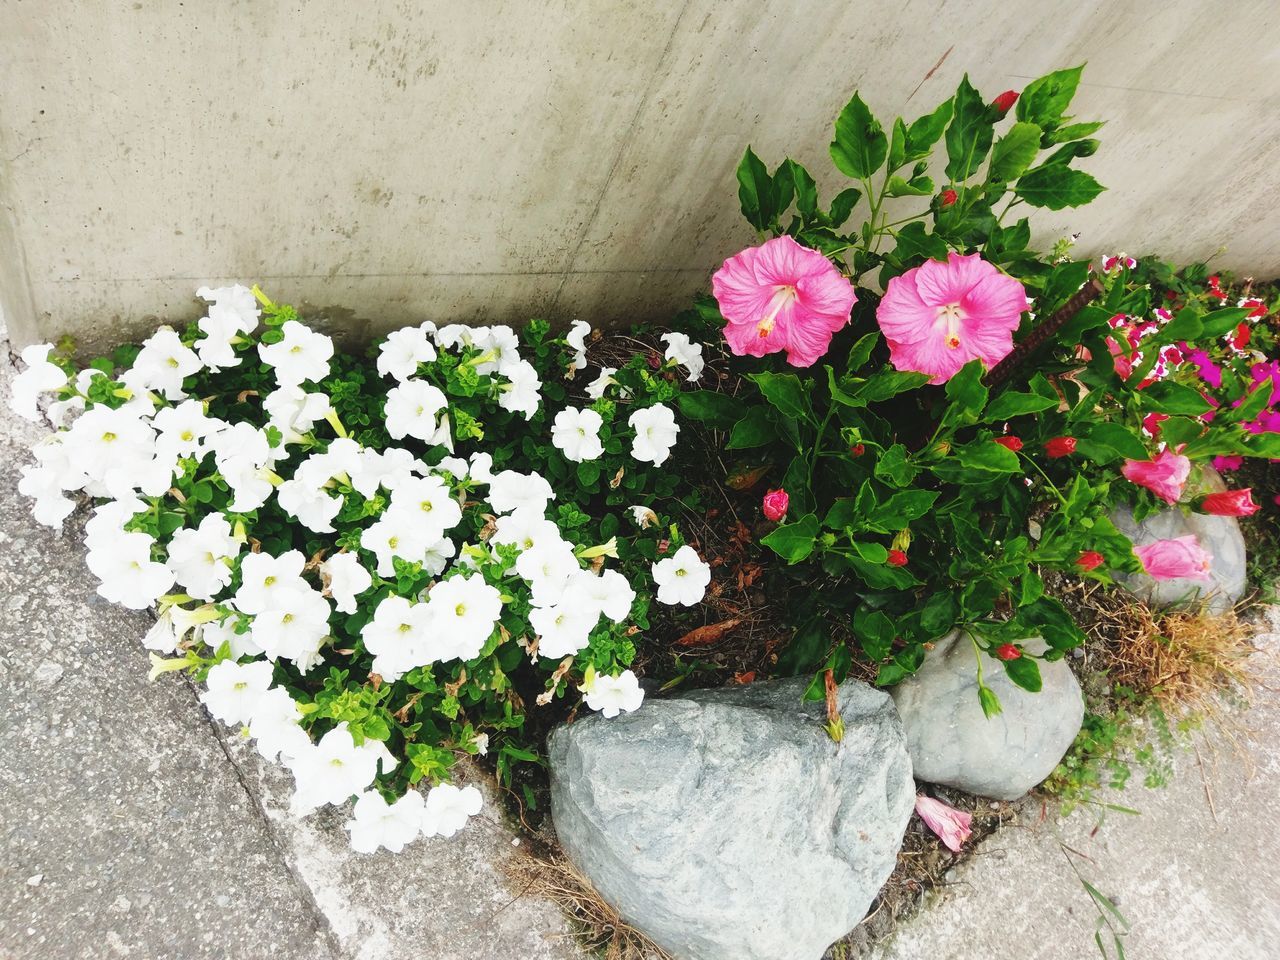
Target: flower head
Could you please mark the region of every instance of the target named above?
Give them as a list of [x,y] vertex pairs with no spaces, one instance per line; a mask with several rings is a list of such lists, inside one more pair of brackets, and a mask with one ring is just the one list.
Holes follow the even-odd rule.
[[1213,493],[1204,497],[1199,504],[1199,509],[1203,512],[1211,515],[1240,517],[1252,515],[1260,509],[1260,505],[1253,501],[1250,488],[1246,488]]
[[1080,554],[1075,563],[1081,570],[1086,572],[1091,571],[1102,565],[1105,561],[1104,555],[1095,551],[1085,551]]
[[676,423],[673,411],[663,404],[657,404],[632,412],[627,422],[637,433],[633,441],[631,453],[636,460],[661,465],[669,456],[680,428]]
[[1122,474],[1133,483],[1151,490],[1158,497],[1168,503],[1175,503],[1181,495],[1191,468],[1191,461],[1186,457],[1167,450],[1162,451],[1151,461],[1126,460],[1122,468]]
[[996,656],[1003,661],[1011,661],[1021,658],[1023,654],[1019,647],[1010,643],[1006,643],[1000,645],[996,650]]
[[946,263],[931,260],[890,280],[876,317],[890,348],[890,361],[897,370],[929,373],[934,384],[944,383],[970,361],[978,358],[990,369],[1013,350],[1012,335],[1028,305],[1024,286],[982,259],[979,254],[964,256],[951,252]]
[[316,332],[296,320],[287,320],[280,329],[283,335],[282,339],[275,343],[259,345],[259,354],[263,363],[274,368],[278,384],[282,386],[296,386],[306,381],[319,382],[329,375],[329,361],[335,352],[332,338]]
[[671,332],[661,335],[661,340],[666,344],[665,359],[677,362],[687,369],[687,381],[694,382],[700,379],[705,363],[702,354],[702,344],[693,342],[685,333]]
[[558,412],[553,422],[551,439],[554,446],[561,451],[568,460],[575,462],[595,460],[603,454],[603,447],[599,434],[603,422],[599,413],[591,409],[578,409],[570,407]]
[[407,380],[388,391],[384,409],[388,434],[394,439],[402,439],[406,436],[411,436],[428,444],[450,445],[448,415],[437,417],[440,412],[448,409],[447,397],[436,387],[424,381],[416,380]]
[[1019,93],[1013,90],[1006,90],[994,98],[991,105],[998,111],[1001,116],[1005,115],[1018,99]]
[[905,566],[908,562],[908,557],[905,552],[899,549],[892,549],[888,551],[886,562],[889,566],[900,567]]
[[352,849],[360,853],[375,853],[380,846],[396,854],[421,834],[425,803],[422,794],[414,790],[410,791],[389,805],[378,791],[365,792],[357,800],[353,809],[353,818],[344,824],[350,833]]
[[1211,581],[1210,566],[1213,557],[1203,549],[1193,534],[1171,539],[1159,540],[1144,546],[1133,548],[1145,572],[1155,580],[1189,579],[1207,582]]
[[605,718],[614,718],[621,712],[631,712],[639,708],[644,698],[644,693],[634,672],[628,669],[615,676],[593,674],[589,682],[584,688],[586,703],[590,709],[600,711]]
[[1055,459],[1066,457],[1074,453],[1076,446],[1076,438],[1068,436],[1054,437],[1045,443],[1045,450],[1048,457]]
[[954,205],[958,199],[958,195],[956,191],[948,188],[942,191],[940,195],[940,206],[945,207]]
[[26,366],[25,370],[14,378],[11,388],[11,407],[19,415],[31,421],[38,421],[40,417],[36,401],[41,393],[57,390],[67,384],[68,376],[62,369],[48,359],[54,348],[52,344],[31,345],[23,349],[21,357]]
[[789,495],[784,489],[768,490],[764,497],[762,503],[762,511],[767,519],[774,521],[780,521],[785,517],[789,507]]
[[420,327],[405,327],[388,334],[380,348],[376,366],[380,375],[392,377],[400,383],[413,377],[421,363],[433,361],[437,356],[436,349],[430,338],[428,329]]
[[956,809],[935,799],[922,795],[916,795],[915,810],[929,829],[935,833],[952,852],[959,852],[970,835],[972,818],[971,814]]
[[723,335],[736,355],[764,356],[785,349],[788,363],[798,367],[809,367],[828,350],[832,335],[847,324],[856,298],[853,286],[823,254],[802,246],[785,234],[743,251],[726,261],[712,278],[713,293],[727,322]]
[[686,545],[679,548],[673,556],[653,563],[652,574],[658,589],[656,596],[658,601],[665,604],[692,606],[701,601],[711,578],[710,568],[691,546]]
[[1020,451],[1024,445],[1022,440],[1015,436],[1000,436],[994,438],[994,442],[1014,452]]
[[480,813],[484,800],[475,786],[460,788],[448,783],[442,783],[429,790],[422,819],[422,832],[427,836],[451,837],[465,826],[467,819]]
[[274,666],[268,661],[261,660],[242,665],[233,660],[223,660],[210,668],[206,681],[207,690],[199,697],[215,718],[229,725],[249,723],[262,697],[271,685]]

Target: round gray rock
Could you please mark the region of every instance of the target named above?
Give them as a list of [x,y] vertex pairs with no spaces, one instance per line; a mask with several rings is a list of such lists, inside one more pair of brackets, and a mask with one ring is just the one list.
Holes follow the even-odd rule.
[[[984,655],[984,682],[998,695],[1003,711],[989,719],[983,713],[978,696],[977,663],[969,634],[956,630],[938,641],[921,668],[890,691],[902,720],[916,777],[923,781],[950,786],[977,795],[1007,800],[1019,798],[1051,773],[1071,745],[1082,724],[1084,708],[1080,686],[1065,661],[1039,663],[1044,688],[1034,694],[1012,683],[998,662]],[[1035,638],[1022,643],[1028,651],[1039,654],[1046,648],[1042,640]]]
[[914,781],[900,723],[888,695],[852,681],[841,686],[838,701],[846,729],[843,741],[835,744],[825,732],[825,704],[803,702],[804,678],[689,693],[677,698],[648,700],[639,711],[609,720],[594,714],[557,729],[550,738],[551,808],[557,833],[568,855],[623,917],[680,960],[817,960],[831,943],[856,926],[892,870],[914,804]]

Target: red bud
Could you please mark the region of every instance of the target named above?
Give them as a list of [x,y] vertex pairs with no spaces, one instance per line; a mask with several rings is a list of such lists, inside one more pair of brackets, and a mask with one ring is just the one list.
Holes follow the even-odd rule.
[[1007,90],[999,95],[992,101],[992,105],[1000,112],[1001,116],[1005,115],[1018,99],[1019,93],[1013,90]]
[[996,654],[998,658],[1004,661],[1011,661],[1021,658],[1022,653],[1018,647],[1012,644],[1006,643],[997,648]]

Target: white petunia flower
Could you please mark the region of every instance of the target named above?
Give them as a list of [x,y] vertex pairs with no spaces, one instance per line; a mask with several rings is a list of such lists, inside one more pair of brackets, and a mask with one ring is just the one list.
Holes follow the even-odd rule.
[[589,461],[599,458],[603,453],[603,446],[599,434],[603,422],[599,413],[590,409],[577,409],[569,407],[559,411],[554,419],[551,437],[553,445],[563,453],[568,460],[575,462]]
[[509,514],[497,517],[490,541],[495,544],[504,545],[515,545],[522,551],[529,551],[539,546],[561,543],[563,539],[558,526],[552,521],[547,519],[540,510],[526,508],[518,509]]
[[588,605],[578,603],[568,597],[565,602],[554,606],[536,607],[529,612],[529,623],[539,637],[538,654],[555,660],[575,653],[587,646],[590,634],[599,621],[600,614],[598,610]]
[[467,472],[467,479],[473,483],[484,484],[490,484],[493,478],[492,470],[493,459],[491,454],[483,451],[472,452],[469,461],[469,468]]
[[64,520],[74,509],[76,503],[64,496],[61,478],[56,470],[45,466],[32,465],[22,467],[17,490],[23,495],[34,499],[33,515],[37,522],[60,531]]
[[457,554],[457,545],[447,537],[442,537],[426,548],[421,560],[423,570],[434,577],[442,574],[448,565],[448,561]]
[[167,564],[178,582],[190,596],[209,602],[231,582],[233,565],[241,550],[241,544],[234,538],[230,524],[222,514],[212,513],[205,516],[196,529],[184,528],[173,533],[169,546]]
[[228,426],[223,420],[207,417],[204,402],[188,399],[175,406],[162,408],[155,413],[151,423],[158,432],[157,449],[185,457],[194,456],[198,458],[203,452],[206,438],[217,433]]
[[468,818],[479,814],[483,805],[482,796],[476,788],[471,786],[460,789],[450,783],[441,783],[430,790],[426,800],[422,821],[423,835],[430,836],[451,837],[465,826]]
[[21,357],[27,368],[15,377],[12,383],[10,404],[15,413],[30,421],[38,421],[40,417],[37,401],[40,394],[57,390],[68,384],[68,376],[62,369],[47,359],[54,348],[52,344],[41,344],[25,347],[21,353]]
[[329,362],[335,352],[332,338],[314,331],[296,320],[287,320],[280,328],[284,338],[278,342],[270,344],[258,344],[259,355],[263,363],[274,369],[279,386],[296,386],[306,381],[319,382],[329,375]]
[[496,325],[488,328],[488,332],[482,344],[477,344],[483,349],[487,359],[475,365],[477,373],[490,376],[497,372],[511,379],[513,369],[523,363],[519,355],[519,338],[511,327],[504,325]]
[[419,380],[408,380],[388,390],[384,409],[386,430],[391,437],[398,440],[410,435],[429,444],[451,445],[447,415],[436,417],[440,412],[447,410],[448,402],[444,394],[432,384]]
[[373,498],[379,487],[389,490],[410,479],[415,471],[423,468],[423,464],[410,451],[392,446],[380,452],[371,448],[361,449],[354,469],[350,473],[351,486],[367,499]]
[[614,622],[620,623],[627,619],[636,595],[626,577],[614,570],[604,570],[598,575],[583,569],[570,582],[568,589],[574,603],[588,605]]
[[268,466],[273,458],[273,452],[265,433],[248,423],[239,422],[215,434],[211,441],[218,471],[233,491],[234,497],[228,509],[233,512],[249,512],[263,505],[271,495],[272,487]]
[[414,529],[427,544],[432,544],[460,522],[462,515],[461,509],[449,486],[438,476],[431,475],[421,478],[413,477],[397,485],[391,496],[391,503],[388,513],[394,513],[397,520]]
[[251,630],[238,634],[235,629],[236,619],[232,616],[223,620],[204,623],[199,626],[198,639],[216,652],[226,642],[231,657],[238,659],[245,656],[259,656],[265,651],[253,640]]
[[360,533],[360,547],[376,555],[377,560],[376,571],[379,577],[389,578],[395,576],[394,558],[399,558],[407,562],[419,562],[433,542],[427,538],[430,531],[424,532],[420,526],[405,525],[389,511]]
[[100,550],[106,554],[123,534],[125,525],[139,513],[147,509],[147,505],[135,496],[124,500],[106,502],[95,508],[93,516],[85,525],[85,538],[87,547],[91,551]]
[[531,602],[537,606],[551,606],[560,602],[570,581],[581,569],[571,545],[561,539],[547,537],[544,541],[523,552],[516,558],[516,572],[531,585]]
[[151,552],[155,542],[149,535],[139,532],[122,532],[109,543],[100,545],[96,550],[92,545],[86,558],[88,567],[101,580],[96,591],[107,600],[135,610],[148,608],[174,584],[173,573],[163,564],[151,560]]
[[367,590],[372,584],[372,578],[355,553],[342,552],[334,555],[320,565],[321,574],[327,579],[327,588],[337,610],[344,613],[353,614],[357,611],[357,596]]
[[343,498],[330,496],[324,487],[311,482],[310,477],[296,476],[278,486],[276,492],[277,502],[284,511],[298,520],[303,527],[317,533],[334,532],[332,522],[342,508]]
[[659,521],[657,514],[650,508],[641,504],[628,507],[628,511],[631,515],[634,523],[642,529],[657,525]]
[[282,435],[281,444],[295,444],[301,442],[306,434],[310,433],[315,423],[328,415],[332,409],[329,396],[323,392],[308,392],[295,384],[278,387],[263,399],[263,408],[269,416],[269,426],[274,426]]
[[228,311],[233,315],[239,331],[248,334],[256,329],[261,312],[256,298],[251,289],[239,284],[219,288],[201,287],[196,291],[196,296],[222,310]]
[[273,762],[278,758],[288,759],[302,754],[312,746],[310,739],[299,723],[302,716],[297,704],[285,689],[274,686],[259,697],[248,724],[250,736],[256,740],[256,746],[261,756]]
[[633,412],[627,422],[636,432],[631,452],[636,460],[653,463],[656,467],[666,461],[675,442],[679,429],[673,411],[665,405],[658,404]]
[[397,381],[404,382],[416,374],[419,364],[434,361],[438,356],[429,336],[429,331],[421,326],[403,328],[389,333],[381,345],[376,367],[380,375],[393,377]]
[[532,510],[540,514],[544,512],[548,502],[554,498],[554,493],[548,481],[537,473],[523,474],[515,471],[507,470],[492,476],[489,481],[488,501],[496,513],[507,513],[522,509]]
[[185,378],[203,369],[203,363],[195,352],[183,344],[180,337],[171,327],[162,326],[151,337],[144,341],[131,369],[121,376],[121,382],[134,391],[152,391],[161,394],[171,401],[184,398],[183,382]]
[[613,375],[618,372],[616,367],[602,367],[599,375],[586,389],[587,396],[596,401],[603,396],[608,386],[617,384],[618,382]]
[[279,605],[280,597],[289,590],[308,588],[301,575],[306,560],[299,550],[290,550],[276,557],[266,553],[250,553],[241,560],[241,584],[235,595],[235,603],[238,610],[251,615],[256,615],[271,607]]
[[271,606],[254,617],[251,631],[253,641],[263,649],[265,655],[273,660],[284,659],[293,660],[304,673],[314,663],[319,650],[328,633],[329,601],[317,591],[304,583],[301,587],[294,585],[273,593]]
[[326,804],[338,804],[363,791],[371,784],[380,768],[384,774],[395,768],[396,762],[382,742],[368,739],[357,747],[346,723],[342,722],[323,736],[320,741],[288,760],[288,765],[295,778],[295,791],[291,807],[296,814],[304,815]]
[[350,833],[352,849],[360,853],[375,853],[380,846],[396,854],[421,834],[425,805],[422,794],[412,789],[390,805],[376,790],[362,794],[354,805],[353,818],[344,824]]
[[375,655],[371,670],[388,681],[394,681],[414,668],[424,666],[440,658],[432,656],[429,645],[434,627],[430,603],[413,603],[401,596],[391,594],[378,603],[372,618],[361,630],[361,637],[367,651]]
[[503,409],[521,414],[526,420],[530,420],[537,412],[540,402],[540,391],[542,384],[535,368],[526,361],[521,360],[506,367],[502,372],[509,382],[500,387],[499,406]]
[[686,334],[676,332],[662,334],[661,339],[667,345],[664,355],[667,360],[673,360],[687,368],[687,382],[694,382],[700,379],[705,363],[702,353],[702,344],[692,342]]
[[433,621],[433,634],[431,640],[432,661],[444,661],[452,659],[471,660],[478,656],[492,634],[501,613],[502,601],[499,591],[485,582],[481,576],[456,576],[436,584],[429,594],[428,603]]
[[569,371],[570,375],[586,366],[586,348],[585,343],[587,335],[591,332],[591,325],[581,320],[574,320],[571,325],[570,329],[565,335],[565,341],[574,352],[574,356],[570,364]]
[[673,556],[652,564],[652,574],[658,589],[656,597],[659,602],[670,605],[692,606],[701,601],[711,578],[710,568],[691,546],[686,545],[679,548]]
[[206,678],[206,690],[200,697],[212,716],[228,725],[247,724],[257,709],[263,696],[271,686],[274,667],[269,661],[256,661],[242,665],[232,660],[224,660],[211,667]]
[[605,718],[614,718],[621,712],[632,712],[641,706],[645,694],[632,670],[628,670],[617,676],[596,674],[586,690],[585,699],[589,708],[600,711]]
[[109,471],[115,469],[139,469],[154,458],[155,432],[150,424],[134,412],[124,408],[114,409],[99,404],[81,415],[66,433],[64,441],[68,455],[89,479],[101,483]]

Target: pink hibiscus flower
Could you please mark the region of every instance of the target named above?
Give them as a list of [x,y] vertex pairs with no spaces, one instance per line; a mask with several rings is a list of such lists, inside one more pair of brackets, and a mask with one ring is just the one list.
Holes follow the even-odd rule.
[[876,317],[891,350],[890,361],[898,370],[930,373],[934,385],[946,382],[968,362],[979,358],[990,369],[1013,350],[1012,335],[1019,325],[1021,314],[1028,306],[1024,285],[999,271],[976,254],[964,256],[952,252],[946,263],[931,260],[890,280]]
[[808,368],[827,351],[833,334],[848,323],[856,297],[853,286],[823,254],[799,244],[789,236],[782,236],[745,250],[728,259],[712,278],[712,290],[727,323],[723,333],[735,355],[762,356],[785,349],[790,365]]
[[959,810],[933,798],[918,793],[915,804],[915,810],[924,822],[943,842],[945,846],[953,852],[959,853],[971,833],[972,814]]
[[1145,572],[1155,580],[1190,579],[1206,582],[1211,581],[1210,568],[1212,556],[1202,548],[1194,535],[1187,535],[1172,539],[1159,540],[1144,546],[1133,548]]
[[1153,460],[1147,461],[1126,460],[1121,472],[1130,481],[1151,490],[1154,494],[1169,504],[1176,503],[1190,474],[1191,463],[1188,458],[1166,449],[1160,452]]

